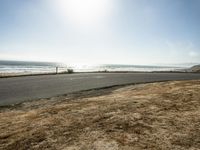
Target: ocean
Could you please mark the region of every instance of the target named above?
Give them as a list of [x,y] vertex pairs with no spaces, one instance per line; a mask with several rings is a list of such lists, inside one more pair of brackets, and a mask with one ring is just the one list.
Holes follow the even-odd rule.
[[68,65],[60,63],[46,62],[37,62],[19,61],[0,61],[0,73],[14,73],[25,74],[44,73],[52,73],[56,71],[56,67],[60,68],[59,69],[59,72],[67,71],[67,69],[73,69],[75,73],[76,72],[86,72],[107,71],[143,71],[147,72],[156,71],[176,71],[181,70],[187,68],[186,66],[162,66],[156,65],[152,66],[142,65],[119,65],[121,64],[115,65],[111,64],[89,65]]

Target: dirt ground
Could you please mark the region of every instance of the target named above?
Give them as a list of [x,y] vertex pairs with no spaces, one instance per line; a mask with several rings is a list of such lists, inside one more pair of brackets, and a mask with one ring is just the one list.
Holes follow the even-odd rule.
[[5,150],[31,150],[35,149],[62,150],[138,150],[142,149],[159,150],[195,150],[200,149],[200,80],[194,81],[179,81],[141,84],[128,86],[118,87],[87,91],[56,97],[28,102],[13,106],[5,107],[0,107],[0,149]]

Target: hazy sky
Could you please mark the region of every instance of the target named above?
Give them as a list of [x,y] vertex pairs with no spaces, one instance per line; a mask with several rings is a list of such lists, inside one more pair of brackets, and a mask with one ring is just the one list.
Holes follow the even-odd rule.
[[72,63],[90,63],[94,64],[98,63],[109,64],[170,64],[196,62],[200,63],[200,0],[0,0],[0,59],[9,60],[54,61]]

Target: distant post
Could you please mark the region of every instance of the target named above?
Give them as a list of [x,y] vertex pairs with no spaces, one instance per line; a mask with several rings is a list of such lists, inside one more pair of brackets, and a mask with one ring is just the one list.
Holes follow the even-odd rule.
[[58,74],[58,67],[56,67],[56,74]]

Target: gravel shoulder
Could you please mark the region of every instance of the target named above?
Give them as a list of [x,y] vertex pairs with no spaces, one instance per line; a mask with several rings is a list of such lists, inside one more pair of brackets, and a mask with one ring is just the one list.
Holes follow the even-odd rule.
[[11,150],[16,149],[23,150],[44,149],[53,150],[57,149],[70,150],[85,150],[89,149],[100,150],[122,150],[159,149],[166,150],[170,149],[185,150],[198,150],[200,146],[200,80],[191,80],[189,81],[173,81],[133,85],[86,91],[45,99],[31,101],[12,106],[0,107],[0,149],[5,150]]

